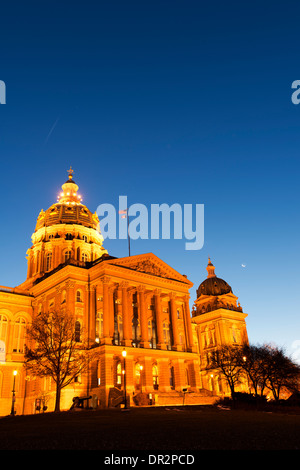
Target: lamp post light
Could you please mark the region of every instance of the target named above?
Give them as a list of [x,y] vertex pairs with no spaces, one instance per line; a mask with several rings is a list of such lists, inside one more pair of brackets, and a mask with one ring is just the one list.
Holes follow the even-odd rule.
[[14,416],[15,414],[14,406],[15,402],[15,379],[17,374],[17,370],[14,370],[13,373],[13,382],[12,399],[11,416]]
[[124,387],[125,403],[125,409],[127,409],[127,404],[126,387],[126,357],[127,353],[125,349],[125,347],[122,352],[122,355],[124,359],[124,372],[123,370],[124,378]]
[[141,388],[141,394],[142,392],[142,384],[143,374],[142,376],[143,367],[144,366],[140,365],[140,374]]

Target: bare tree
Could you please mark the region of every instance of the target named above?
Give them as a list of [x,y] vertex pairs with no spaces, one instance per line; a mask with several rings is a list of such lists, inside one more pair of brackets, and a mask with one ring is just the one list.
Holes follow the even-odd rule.
[[280,393],[284,388],[290,391],[294,391],[298,390],[299,386],[300,366],[294,362],[286,355],[284,349],[268,345],[265,347],[267,352],[266,357],[267,377],[266,386],[272,393],[275,400],[279,400],[280,396]]
[[249,385],[254,391],[254,395],[257,397],[259,394],[259,388],[261,396],[262,396],[265,388],[268,375],[267,359],[268,355],[268,350],[266,346],[258,346],[247,343],[242,346],[240,353],[240,363],[248,378]]
[[265,388],[268,388],[272,393],[275,400],[279,399],[281,390],[285,388],[293,391],[298,389],[299,381],[300,366],[293,362],[285,353],[283,349],[276,346],[265,344],[261,346],[256,346],[248,344],[242,346],[241,352],[240,363],[247,375],[256,396],[258,396],[258,388],[263,396]]
[[60,411],[60,406],[61,390],[72,382],[75,378],[86,370],[91,359],[91,352],[87,348],[87,343],[82,337],[83,332],[75,328],[75,320],[73,316],[61,310],[41,313],[34,318],[31,325],[27,331],[27,337],[30,344],[25,347],[25,361],[24,365],[27,372],[31,373],[39,377],[50,376],[54,381],[56,385],[56,393],[55,412]]
[[221,346],[211,353],[209,363],[209,369],[218,369],[226,380],[229,386],[231,393],[232,400],[235,398],[235,386],[240,383],[243,374],[243,370],[240,361],[240,348],[236,346],[226,345]]

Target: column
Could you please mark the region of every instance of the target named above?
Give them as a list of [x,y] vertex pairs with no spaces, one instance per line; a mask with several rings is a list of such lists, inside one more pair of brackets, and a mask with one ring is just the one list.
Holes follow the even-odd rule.
[[124,346],[131,346],[132,338],[132,330],[130,322],[128,307],[128,283],[126,282],[122,282],[121,284],[122,296],[122,308],[123,330],[123,342]]
[[90,299],[89,323],[89,338],[93,344],[95,342],[96,324],[96,315],[97,295],[97,285],[93,285],[95,286],[91,286]]
[[155,299],[155,313],[156,319],[157,339],[157,348],[160,349],[166,349],[166,345],[164,342],[163,334],[162,319],[162,315],[161,300],[160,293],[161,291],[157,289],[154,293]]
[[115,312],[114,293],[114,287],[112,286],[110,286],[108,290],[108,294],[109,316],[109,336],[112,338],[114,338],[114,326],[115,328],[114,321]]
[[140,316],[141,328],[141,346],[145,348],[149,348],[150,346],[148,336],[147,312],[146,310],[145,299],[145,289],[143,286],[139,286],[138,289],[138,299]]
[[187,294],[184,298],[184,311],[186,328],[187,336],[186,341],[187,339],[187,344],[188,350],[192,351],[194,353],[195,349],[193,342],[193,336],[192,332],[191,321],[189,303],[189,297]]
[[177,314],[176,301],[175,299],[176,297],[174,293],[170,293],[170,306],[171,320],[172,326],[173,342],[172,347],[176,350],[182,350],[182,346],[181,346],[179,341],[178,326],[178,319]]
[[106,277],[102,278],[103,284],[103,340],[104,344],[111,344],[111,340],[109,332],[110,328],[110,321],[109,316],[110,312],[109,305],[109,282],[110,278]]
[[45,255],[44,244],[42,244],[40,254],[40,272],[43,273],[44,273],[45,269]]

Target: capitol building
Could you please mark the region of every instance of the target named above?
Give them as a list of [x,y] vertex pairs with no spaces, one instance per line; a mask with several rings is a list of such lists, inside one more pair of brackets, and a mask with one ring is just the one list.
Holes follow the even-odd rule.
[[86,406],[97,408],[121,406],[124,401],[124,358],[121,352],[126,351],[126,393],[131,406],[181,405],[183,401],[187,404],[211,404],[219,397],[230,395],[227,384],[217,371],[213,373],[208,367],[209,353],[224,344],[240,344],[247,340],[246,317],[230,285],[216,275],[214,264],[208,259],[207,276],[199,286],[195,300],[190,298],[191,281],[152,253],[117,258],[108,253],[103,243],[98,216],[83,204],[71,171],[67,180],[63,185],[58,200],[47,209],[40,212],[31,238],[32,243],[27,252],[27,278],[19,286],[0,286],[0,417],[10,414],[12,403],[12,390],[14,390],[14,410],[18,415],[55,410],[55,384],[50,377],[29,376],[24,366],[26,331],[38,313],[66,309],[73,315],[80,345],[80,331],[87,331],[89,344],[95,354],[91,368],[62,390],[61,410],[69,410],[75,397],[90,397]]

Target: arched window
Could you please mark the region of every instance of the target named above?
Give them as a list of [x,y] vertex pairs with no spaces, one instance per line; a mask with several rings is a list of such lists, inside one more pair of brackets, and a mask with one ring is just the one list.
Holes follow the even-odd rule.
[[158,377],[158,368],[156,364],[155,363],[152,367],[152,372],[153,388],[156,390],[158,390],[159,386]]
[[68,261],[71,257],[71,250],[67,250],[66,252],[65,250],[64,257],[64,262]]
[[75,324],[75,340],[76,342],[80,342],[81,338],[81,325],[79,321],[76,321]]
[[170,336],[170,332],[169,323],[167,322],[163,322],[163,333],[164,343],[168,345],[169,349],[171,346]]
[[26,327],[26,322],[24,318],[20,317],[16,320],[14,327],[13,346],[13,352],[22,353],[24,352],[25,335]]
[[136,385],[140,385],[141,381],[141,367],[139,363],[138,362],[135,366],[135,379]]
[[49,271],[51,269],[52,263],[52,253],[50,252],[48,252],[46,256],[46,271]]
[[96,321],[96,341],[99,342],[100,338],[104,337],[103,336],[103,312],[97,312]]
[[134,347],[138,347],[139,346],[140,338],[140,325],[139,320],[134,314],[132,321],[132,344]]
[[84,301],[82,299],[82,294],[81,290],[77,290],[76,293],[76,302],[80,302]]
[[156,333],[155,322],[153,319],[149,319],[148,322],[148,338],[150,345],[151,348],[156,348]]
[[118,315],[117,319],[118,331],[118,344],[120,344],[120,340],[121,342],[123,339],[123,320],[121,315]]
[[231,330],[232,334],[232,341],[233,343],[237,343],[241,342],[238,340],[240,340],[239,331],[236,327],[237,326],[233,326]]
[[82,261],[87,262],[88,260],[88,255],[86,253],[82,253]]
[[0,340],[4,341],[4,343],[6,343],[8,324],[8,319],[5,315],[1,314],[0,315]]

